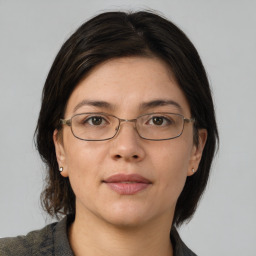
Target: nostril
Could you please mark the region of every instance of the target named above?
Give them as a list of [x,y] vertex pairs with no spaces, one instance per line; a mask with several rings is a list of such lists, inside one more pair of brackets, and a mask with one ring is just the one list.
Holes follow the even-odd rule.
[[136,159],[138,158],[138,155],[134,155],[133,158]]

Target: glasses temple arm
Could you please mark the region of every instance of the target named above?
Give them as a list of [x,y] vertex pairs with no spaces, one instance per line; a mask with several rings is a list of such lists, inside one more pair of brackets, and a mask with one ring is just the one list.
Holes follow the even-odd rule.
[[60,124],[65,125],[71,126],[71,119],[67,120],[63,119],[60,119]]

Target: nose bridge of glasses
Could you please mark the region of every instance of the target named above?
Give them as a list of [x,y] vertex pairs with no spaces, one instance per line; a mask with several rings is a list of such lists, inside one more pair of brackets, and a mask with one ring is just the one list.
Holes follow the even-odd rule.
[[120,121],[120,123],[125,122],[131,122],[135,123],[137,119],[119,119]]
[[124,119],[118,118],[119,120],[119,124],[117,128],[116,126],[116,131],[120,130],[121,124],[122,123],[126,123],[126,122],[130,123],[134,123],[134,127],[136,130],[136,124],[135,126],[137,119]]

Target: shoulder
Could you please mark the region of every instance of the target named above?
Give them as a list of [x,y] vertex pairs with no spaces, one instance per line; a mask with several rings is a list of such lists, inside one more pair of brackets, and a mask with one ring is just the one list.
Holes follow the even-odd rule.
[[25,236],[21,236],[6,238],[0,238],[0,256],[22,256],[24,255],[29,256],[31,255],[36,256],[52,255],[53,249],[53,231],[57,223],[54,223],[47,226],[40,230],[33,231],[29,233]]

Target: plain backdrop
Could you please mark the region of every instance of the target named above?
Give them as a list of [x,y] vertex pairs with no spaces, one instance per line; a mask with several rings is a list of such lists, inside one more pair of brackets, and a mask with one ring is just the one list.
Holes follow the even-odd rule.
[[212,88],[220,135],[220,149],[214,162],[209,184],[195,215],[189,224],[182,227],[180,233],[186,244],[199,255],[216,256],[214,255],[255,256],[256,228],[255,218],[256,214],[256,170],[255,166],[256,154],[256,38],[256,1],[244,0],[216,0],[212,1],[198,0],[154,0],[150,1],[84,0],[46,0],[42,1],[32,0],[0,0],[0,169],[0,237],[15,236],[40,228],[52,221],[41,209],[39,198],[44,177],[44,167],[33,145],[33,135],[40,106],[41,92],[48,72],[55,56],[61,45],[79,25],[100,12],[110,10],[131,10],[154,9],[178,25],[190,38],[198,50],[206,68]]

